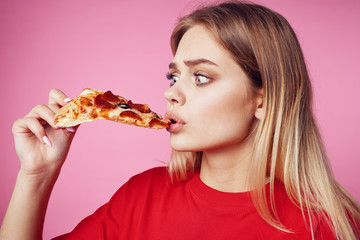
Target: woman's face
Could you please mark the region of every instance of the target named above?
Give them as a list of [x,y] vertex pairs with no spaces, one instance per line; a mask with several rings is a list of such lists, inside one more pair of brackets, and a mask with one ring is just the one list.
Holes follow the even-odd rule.
[[173,60],[170,64],[168,77],[172,85],[164,94],[168,102],[166,118],[174,120],[169,128],[171,145],[174,150],[181,151],[210,151],[228,147],[236,147],[241,145],[249,134],[254,124],[255,119],[254,115],[260,100],[251,90],[250,81],[244,72],[227,51],[218,43],[210,32],[204,27],[197,25],[188,30],[181,39],[176,53]]

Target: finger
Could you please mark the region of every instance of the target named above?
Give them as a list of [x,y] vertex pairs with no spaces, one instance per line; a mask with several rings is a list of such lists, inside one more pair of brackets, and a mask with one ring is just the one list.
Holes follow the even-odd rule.
[[67,127],[63,129],[66,136],[70,139],[72,139],[75,135],[80,125],[76,125],[78,126],[68,127]]
[[57,105],[62,106],[72,100],[68,98],[67,95],[60,90],[58,89],[52,89],[49,94],[49,105]]
[[56,114],[59,110],[59,109],[62,107],[57,104],[50,104],[49,103],[48,108],[54,112]]
[[76,125],[78,126],[70,127],[66,127],[65,130],[67,130],[69,132],[74,133],[78,130],[76,129],[81,125]]
[[[25,118],[35,118],[41,121],[43,120],[45,122],[55,129],[59,129],[59,127],[54,124],[54,120],[55,112],[48,106],[41,104],[33,108],[28,115],[25,116]],[[44,122],[43,125],[45,125]]]
[[52,145],[51,141],[50,140],[47,136],[44,128],[42,124],[35,118],[28,118],[27,121],[27,125],[30,131],[42,142],[46,144],[51,147]]
[[66,127],[62,129],[64,134],[70,142],[71,142],[74,137],[75,136],[80,125],[76,125],[78,126],[68,127]]
[[39,121],[38,119],[31,117],[27,118],[18,119],[14,124],[12,130],[14,135],[19,134],[28,134],[35,135],[38,139],[41,142],[46,144],[50,147],[52,145],[49,139],[46,134],[46,132],[43,126]]
[[58,103],[54,104],[49,104],[49,106],[55,113],[62,107],[73,100],[74,99],[66,98],[64,100],[63,98],[63,103],[62,105],[56,104]]

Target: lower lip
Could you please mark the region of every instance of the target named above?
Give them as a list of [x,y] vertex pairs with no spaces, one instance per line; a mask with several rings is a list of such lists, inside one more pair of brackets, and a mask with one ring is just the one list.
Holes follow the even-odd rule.
[[182,123],[171,123],[169,127],[168,129],[167,127],[167,131],[171,133],[175,133],[180,131],[184,126],[184,124]]

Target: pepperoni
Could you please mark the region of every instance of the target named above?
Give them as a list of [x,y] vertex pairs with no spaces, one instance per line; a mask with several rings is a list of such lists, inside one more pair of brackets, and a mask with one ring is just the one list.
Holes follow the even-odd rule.
[[130,111],[124,111],[120,113],[120,117],[126,117],[134,119],[141,121],[142,121],[142,119],[140,115],[134,112]]
[[150,127],[158,126],[167,128],[168,126],[169,128],[169,122],[160,120],[161,119],[155,118],[151,120],[149,124]]
[[[116,108],[116,106],[118,106],[125,109],[127,108],[134,109],[142,113],[151,113],[151,109],[145,104],[140,104],[132,103],[132,101],[131,100],[127,101],[116,96],[110,91],[108,91],[103,94],[98,95],[95,99],[95,106],[103,108]],[[141,117],[139,115],[140,119],[141,121]]]
[[96,96],[95,100],[94,101],[95,106],[102,108],[108,109],[109,108],[116,108],[117,106],[112,104],[108,102],[103,100],[102,97],[104,95],[99,94],[101,95]]
[[143,104],[136,104],[131,102],[133,101],[129,100],[127,104],[131,107],[129,108],[135,109],[142,113],[150,113],[151,111],[149,107],[147,106],[149,105]]
[[110,91],[105,92],[102,96],[101,99],[107,102],[119,103],[123,102],[125,102],[121,100],[117,97]]

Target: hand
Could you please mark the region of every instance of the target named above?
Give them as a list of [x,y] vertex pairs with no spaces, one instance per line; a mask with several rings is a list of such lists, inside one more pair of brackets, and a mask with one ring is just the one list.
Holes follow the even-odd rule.
[[43,228],[46,210],[52,189],[55,183],[68,152],[77,127],[74,128],[62,129],[54,125],[54,117],[59,108],[65,104],[67,99],[66,95],[60,90],[55,89],[50,92],[48,105],[39,105],[35,107],[23,118],[16,120],[12,129],[15,141],[15,146],[17,154],[21,162],[21,166],[12,196],[0,230],[0,239],[42,239]]
[[60,108],[62,106],[66,104],[68,99],[64,93],[56,88],[50,91],[48,105],[38,105],[31,110],[25,117],[17,120],[14,124],[12,130],[14,136],[16,152],[20,160],[22,173],[28,176],[34,177],[40,181],[44,178],[50,177],[59,172],[66,158],[77,127],[63,129],[56,126],[53,120],[56,113]]

